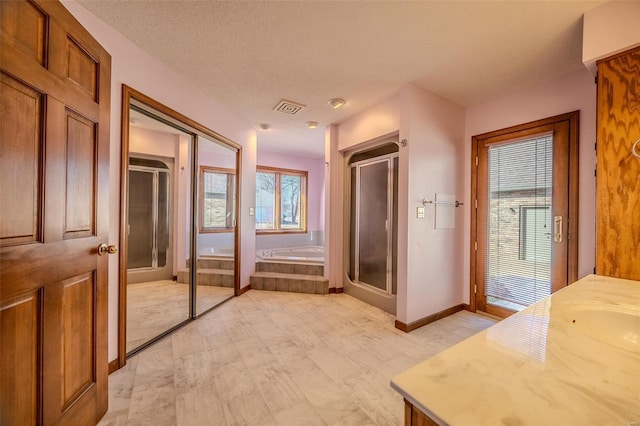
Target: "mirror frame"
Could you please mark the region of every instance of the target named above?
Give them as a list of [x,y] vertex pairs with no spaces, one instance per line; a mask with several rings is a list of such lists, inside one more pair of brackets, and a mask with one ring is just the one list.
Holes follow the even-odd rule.
[[[118,286],[119,290],[118,299],[118,353],[117,364],[110,368],[110,373],[126,365],[127,354],[126,350],[127,292],[127,257],[128,251],[126,229],[128,205],[127,195],[128,187],[129,138],[129,125],[131,101],[134,100],[155,110],[207,137],[217,140],[236,150],[236,207],[236,222],[234,227],[234,296],[240,295],[240,273],[241,269],[240,248],[240,241],[241,203],[240,194],[242,170],[242,146],[204,126],[148,96],[123,83],[122,88],[121,115],[120,189],[119,210],[120,219],[119,230],[119,255]],[[199,317],[190,314],[187,320],[165,332],[169,333]],[[192,204],[197,196],[196,188],[192,186]],[[206,310],[201,316],[210,311]]]

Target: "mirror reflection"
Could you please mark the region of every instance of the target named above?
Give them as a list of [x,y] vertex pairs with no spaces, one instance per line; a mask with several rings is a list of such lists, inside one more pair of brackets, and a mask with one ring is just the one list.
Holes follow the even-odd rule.
[[196,280],[196,315],[199,315],[234,295],[235,278],[234,274],[235,268],[234,254],[236,214],[236,151],[215,140],[198,136],[198,208]]
[[127,184],[126,258],[127,262],[126,285],[126,351],[129,355],[192,318],[216,306],[234,295],[235,277],[236,173],[237,151],[214,138],[205,138],[179,123],[175,123],[145,105],[130,105]]

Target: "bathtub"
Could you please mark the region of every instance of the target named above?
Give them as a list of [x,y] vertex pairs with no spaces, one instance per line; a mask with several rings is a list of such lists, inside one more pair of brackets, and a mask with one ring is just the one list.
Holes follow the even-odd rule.
[[305,247],[281,248],[267,249],[256,251],[256,261],[277,262],[290,262],[301,263],[324,264],[324,246],[303,246]]
[[198,253],[198,258],[228,258],[234,256],[234,247],[217,247],[213,248],[202,249]]

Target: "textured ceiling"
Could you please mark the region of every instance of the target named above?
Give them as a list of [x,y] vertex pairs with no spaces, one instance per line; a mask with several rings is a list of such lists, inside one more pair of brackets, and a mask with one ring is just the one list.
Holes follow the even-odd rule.
[[[80,3],[143,49],[192,81],[194,85],[225,105],[257,130],[259,149],[321,156],[324,149],[324,125],[339,122],[378,103],[411,82],[464,107],[470,107],[492,98],[581,69],[582,15],[604,1],[422,1],[412,2],[390,1],[247,1],[85,1]],[[282,97],[308,106],[293,117],[272,109]],[[334,96],[347,99],[347,106],[333,111],[326,102]],[[318,129],[308,130],[304,123],[311,120],[320,122]],[[269,123],[271,130],[260,130],[259,123]]]

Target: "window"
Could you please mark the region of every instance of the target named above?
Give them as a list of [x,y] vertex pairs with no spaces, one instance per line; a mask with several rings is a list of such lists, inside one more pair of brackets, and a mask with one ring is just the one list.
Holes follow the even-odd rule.
[[199,206],[200,214],[200,233],[217,232],[228,232],[233,230],[235,217],[235,172],[230,169],[226,169],[202,166],[200,168],[200,202]]
[[520,260],[549,263],[551,258],[551,206],[520,206],[520,230],[519,234],[520,242]]
[[289,170],[264,167],[258,167],[256,175],[256,231],[261,232],[306,232],[306,189],[308,172],[304,171]]

